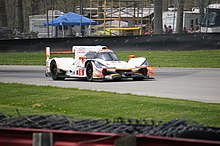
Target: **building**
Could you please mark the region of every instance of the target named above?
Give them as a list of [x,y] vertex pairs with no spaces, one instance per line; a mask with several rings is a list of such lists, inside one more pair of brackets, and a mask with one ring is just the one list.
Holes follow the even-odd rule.
[[[198,23],[200,22],[199,18],[200,14],[199,13],[199,9],[197,8],[193,8],[192,11],[184,11],[183,16],[183,27],[185,27],[187,31],[192,31],[193,28],[194,30],[201,25]],[[174,30],[174,34],[176,30],[177,14],[177,11],[166,11],[164,12],[163,13],[163,26],[166,25],[167,27],[170,26],[172,26],[170,27]]]

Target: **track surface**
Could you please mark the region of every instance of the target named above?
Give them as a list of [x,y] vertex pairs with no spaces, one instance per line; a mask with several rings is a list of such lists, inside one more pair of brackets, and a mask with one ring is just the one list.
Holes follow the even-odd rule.
[[62,87],[76,88],[85,89],[89,89],[101,91],[108,91],[120,93],[130,93],[140,95],[163,97],[179,99],[183,99],[197,101],[217,103],[220,103],[220,68],[212,69],[208,69],[180,68],[155,68],[155,80],[134,81],[130,80],[126,80],[114,82],[88,82],[83,80],[75,79],[70,79],[63,81],[54,81],[50,78],[44,76],[44,68],[46,67],[40,66],[0,66],[0,82],[12,82],[28,84],[41,85],[48,85]]

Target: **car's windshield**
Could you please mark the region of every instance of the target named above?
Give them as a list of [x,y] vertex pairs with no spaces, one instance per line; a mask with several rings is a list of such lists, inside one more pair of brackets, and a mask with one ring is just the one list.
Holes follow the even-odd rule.
[[106,61],[119,61],[118,57],[117,56],[114,52],[101,52],[96,54],[96,58],[105,60]]

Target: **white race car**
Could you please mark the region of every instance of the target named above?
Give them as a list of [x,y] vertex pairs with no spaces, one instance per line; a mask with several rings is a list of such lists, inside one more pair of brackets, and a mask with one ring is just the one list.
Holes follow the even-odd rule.
[[[71,51],[50,52],[50,47],[46,47],[46,76],[51,76],[53,80],[63,80],[66,78],[84,78],[88,80],[88,81],[92,81],[97,79],[102,80],[119,80],[123,78],[131,78],[134,80],[142,80],[148,78],[152,78],[153,74],[152,70],[154,69],[152,68],[144,57],[134,58],[134,55],[129,55],[129,62],[119,60],[116,54],[105,46],[73,46]],[[59,57],[50,58],[50,54],[66,54],[69,53],[73,53],[75,56],[75,58],[71,57],[67,57],[57,58]]]

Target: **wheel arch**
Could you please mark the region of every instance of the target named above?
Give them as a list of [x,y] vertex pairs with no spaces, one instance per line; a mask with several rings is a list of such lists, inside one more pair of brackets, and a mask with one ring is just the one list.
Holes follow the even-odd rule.
[[[85,62],[85,69],[86,69],[86,77],[88,81],[90,81],[90,82],[93,81],[93,73],[94,71],[93,71],[93,61],[92,60],[88,60],[87,62]],[[91,66],[92,68],[91,70],[89,66]],[[89,65],[89,64],[91,64]],[[89,69],[88,68],[89,68]]]
[[53,80],[64,80],[65,78],[66,77],[61,77],[61,74],[58,68],[58,66],[56,60],[52,59],[50,63],[50,73]]
[[54,63],[54,61],[57,67],[57,61],[54,59],[53,58],[50,62],[50,70],[51,72],[52,64]]
[[59,59],[53,58],[50,63],[50,73],[52,68],[52,63],[55,62],[58,74],[59,73],[64,73],[64,75],[66,71],[62,68],[62,64]]

